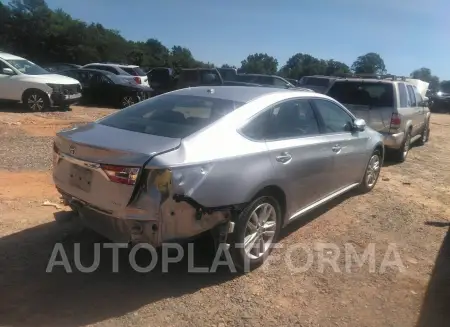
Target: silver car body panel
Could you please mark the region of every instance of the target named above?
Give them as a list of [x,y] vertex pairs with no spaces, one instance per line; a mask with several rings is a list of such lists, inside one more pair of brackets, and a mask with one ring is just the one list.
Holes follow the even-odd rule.
[[[273,141],[255,141],[241,134],[240,130],[256,116],[274,104],[291,99],[325,99],[338,105],[354,118],[346,108],[327,96],[315,93],[272,88],[223,86],[214,88],[204,87],[188,88],[163,94],[158,97],[174,94],[190,94],[234,100],[247,103],[210,125],[183,139],[175,139],[127,131],[98,124],[102,119],[88,125],[57,133],[54,144],[59,150],[54,155],[53,178],[56,186],[67,203],[79,212],[84,223],[114,241],[145,241],[157,246],[164,242],[192,237],[228,220],[259,192],[268,187],[279,189],[285,196],[284,225],[313,208],[356,186],[361,182],[370,157],[376,147],[383,149],[382,136],[368,127],[363,131],[327,134]],[[138,167],[142,170],[135,185],[124,185],[111,182],[100,167],[102,163]],[[84,190],[71,186],[69,179],[71,164],[84,167],[92,172],[92,184]],[[287,150],[293,158],[283,164],[275,158]],[[71,147],[80,150],[71,155]],[[342,149],[333,151],[337,143]]]

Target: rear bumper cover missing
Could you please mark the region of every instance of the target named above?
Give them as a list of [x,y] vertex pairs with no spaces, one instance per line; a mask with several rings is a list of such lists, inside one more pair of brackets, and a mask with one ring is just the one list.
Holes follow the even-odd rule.
[[234,206],[211,208],[203,207],[190,197],[173,193],[171,170],[160,169],[162,170],[150,170],[143,180],[147,181],[138,185],[135,194],[130,202],[124,209],[117,212],[108,212],[73,197],[62,190],[58,189],[66,203],[79,213],[80,220],[86,226],[114,242],[123,243],[148,243],[156,247],[165,242],[169,242],[192,238],[220,224],[230,220]]
[[404,139],[404,132],[394,134],[382,133],[384,146],[387,148],[398,149],[400,148]]

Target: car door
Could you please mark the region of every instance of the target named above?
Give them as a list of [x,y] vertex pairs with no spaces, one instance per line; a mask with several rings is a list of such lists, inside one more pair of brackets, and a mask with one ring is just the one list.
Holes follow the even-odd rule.
[[333,155],[330,143],[326,136],[320,134],[319,124],[314,111],[308,99],[300,98],[281,102],[271,108],[271,116],[265,132],[265,140],[278,180],[282,181],[284,189],[288,190],[287,212],[290,217],[302,209],[310,205],[331,192],[329,181],[333,162]]
[[23,86],[21,80],[21,76],[16,74],[12,75],[4,74],[3,71],[4,68],[12,69],[0,60],[0,99],[5,100],[21,100],[21,96],[23,91]]
[[414,91],[414,87],[412,85],[406,84],[408,94],[409,98],[411,116],[407,118],[411,119],[413,126],[411,135],[413,136],[420,132],[421,122],[420,120],[422,111],[417,102],[416,96]]
[[330,172],[330,178],[327,182],[330,186],[331,192],[336,192],[346,187],[361,181],[366,167],[368,158],[366,145],[369,137],[367,133],[363,131],[354,131],[353,126],[354,119],[346,109],[335,102],[327,99],[313,99],[312,103],[318,114],[319,123],[322,127],[322,131],[328,140],[330,147],[326,150],[333,155],[333,166]]
[[424,101],[421,95],[418,90],[414,85],[413,87],[414,93],[416,98],[417,108],[415,113],[417,118],[417,130],[415,135],[417,135],[417,133],[421,133],[424,125],[425,123],[425,112],[426,114],[428,108],[424,107]]

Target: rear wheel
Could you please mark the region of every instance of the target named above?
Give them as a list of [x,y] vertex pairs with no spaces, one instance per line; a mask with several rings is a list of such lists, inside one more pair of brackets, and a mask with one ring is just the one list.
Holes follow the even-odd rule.
[[120,104],[121,108],[125,108],[130,106],[138,102],[136,97],[131,95],[126,95],[122,97],[121,102]]
[[422,132],[421,137],[418,142],[419,145],[424,145],[428,142],[430,133],[429,124],[429,120],[426,121],[424,128]]
[[382,157],[380,152],[377,148],[372,154],[370,158],[365,172],[364,177],[359,187],[360,193],[367,193],[371,191],[375,186],[379,177],[381,169],[382,161]]
[[50,107],[50,101],[48,97],[48,95],[41,91],[37,90],[31,90],[25,92],[22,99],[23,103],[23,104],[27,110],[37,112],[45,111],[49,109]]
[[407,130],[404,140],[401,147],[398,149],[394,150],[393,155],[393,159],[398,162],[404,162],[406,159],[410,149],[411,143],[411,130]]
[[280,205],[276,199],[270,196],[261,196],[250,203],[240,214],[236,222],[234,232],[231,234],[230,251],[236,269],[241,272],[247,272],[258,267],[263,263],[270,253],[272,249],[273,243],[277,240],[282,223]]

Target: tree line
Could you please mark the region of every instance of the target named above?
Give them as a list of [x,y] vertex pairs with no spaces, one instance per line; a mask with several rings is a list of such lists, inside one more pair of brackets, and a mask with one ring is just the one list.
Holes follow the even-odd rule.
[[[51,10],[44,0],[13,0],[7,3],[0,2],[0,51],[10,52],[38,63],[46,63],[59,62],[83,64],[95,62],[118,62],[138,65],[147,69],[155,67],[171,67],[177,71],[182,68],[209,67],[215,67],[212,63],[196,60],[189,49],[181,45],[175,45],[169,49],[156,38],[150,38],[145,41],[136,41],[126,40],[117,30],[109,29],[97,23],[90,24],[73,18],[61,9]],[[233,67],[244,73],[275,74],[288,78],[299,79],[304,76],[313,75],[338,75],[354,73],[385,74],[387,70],[384,61],[380,55],[376,53],[370,52],[358,57],[351,66],[333,59],[327,60],[317,58],[305,53],[297,53],[290,57],[284,65],[280,65],[277,59],[265,53],[259,53],[251,54],[241,62],[241,67],[236,67],[225,64],[221,67]],[[430,83],[430,88],[437,89],[441,83],[450,87],[450,81],[440,82],[438,77],[432,74],[431,70],[427,68],[419,68],[411,73],[411,77],[421,79]]]

